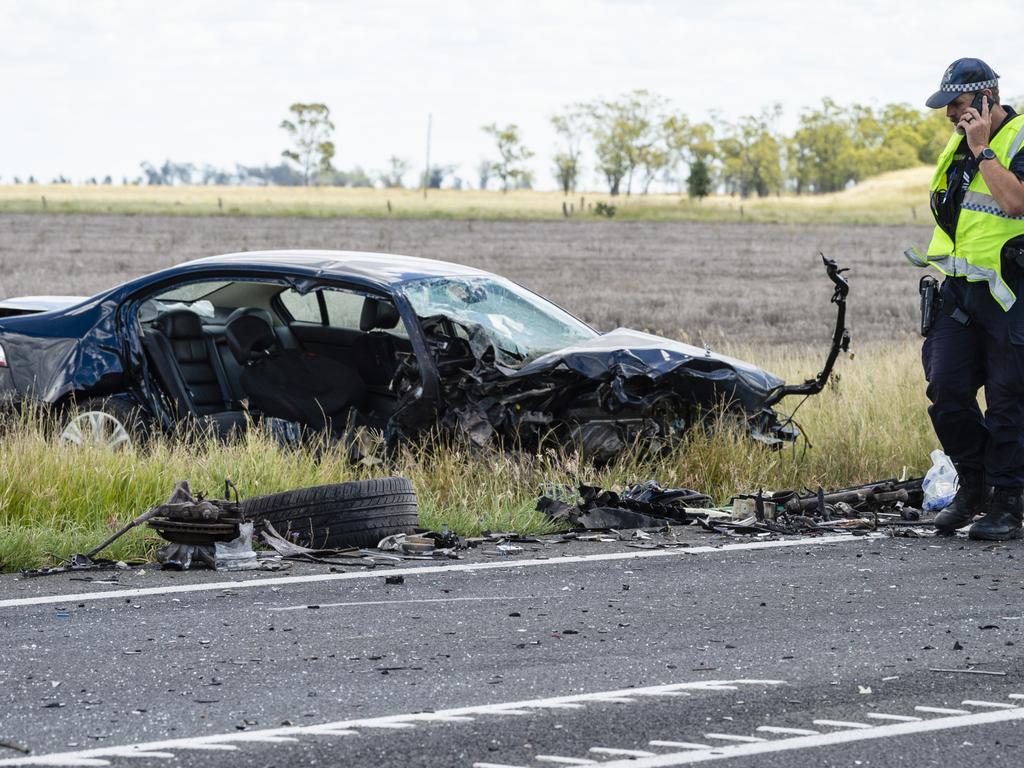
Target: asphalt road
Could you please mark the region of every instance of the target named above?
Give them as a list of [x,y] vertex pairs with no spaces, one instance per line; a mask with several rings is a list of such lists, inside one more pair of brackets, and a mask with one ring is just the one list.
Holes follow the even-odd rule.
[[210,573],[120,573],[116,583],[0,577],[0,743],[0,765],[479,766],[611,765],[654,766],[715,761],[737,766],[1020,765],[1024,751],[1024,543],[989,545],[964,539],[846,538],[836,543],[805,541],[648,552],[595,545],[434,567],[403,564],[404,584],[386,585],[383,572],[340,574],[305,566],[283,574],[226,575]]

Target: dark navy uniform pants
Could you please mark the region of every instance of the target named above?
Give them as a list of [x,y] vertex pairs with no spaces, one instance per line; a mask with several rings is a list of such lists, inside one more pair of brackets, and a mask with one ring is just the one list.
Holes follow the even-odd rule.
[[[922,355],[933,426],[942,446],[959,470],[983,472],[988,485],[1024,487],[1024,280],[1015,280],[1011,287],[1019,298],[1006,313],[990,294],[986,282],[971,283],[961,277],[948,277],[941,286],[943,302],[954,302],[971,317],[971,323],[965,326],[942,312],[924,342]],[[983,415],[978,402],[978,393],[984,387],[986,409]]]

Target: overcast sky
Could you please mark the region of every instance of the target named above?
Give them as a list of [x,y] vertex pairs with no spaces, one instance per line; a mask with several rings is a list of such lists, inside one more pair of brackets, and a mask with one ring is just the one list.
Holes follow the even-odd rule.
[[425,2],[277,0],[0,0],[0,53],[5,113],[0,125],[0,181],[31,174],[46,182],[59,173],[78,181],[91,176],[137,177],[140,161],[176,160],[219,165],[277,163],[287,140],[278,125],[294,101],[323,101],[336,120],[337,167],[383,168],[390,154],[405,157],[422,168],[428,112],[433,114],[433,161],[459,165],[457,173],[475,183],[475,166],[491,149],[482,124],[517,122],[537,155],[533,162],[541,186],[551,187],[549,116],[571,102],[646,88],[669,98],[696,119],[715,109],[731,117],[780,101],[788,129],[801,109],[829,95],[842,102],[923,104],[951,60],[964,56],[984,57],[1003,77],[1003,94],[1024,93],[1024,67],[1020,66],[1020,3],[998,0],[976,5],[936,0],[829,2],[726,0],[551,0],[547,1],[429,0]]

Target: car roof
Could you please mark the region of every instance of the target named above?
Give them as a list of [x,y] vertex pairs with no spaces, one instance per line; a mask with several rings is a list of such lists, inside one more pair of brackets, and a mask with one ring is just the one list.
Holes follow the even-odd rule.
[[384,286],[392,286],[412,280],[424,278],[492,274],[481,270],[450,262],[402,255],[368,252],[333,250],[268,250],[237,253],[206,257],[178,265],[175,269],[198,267],[229,267],[233,269],[244,269],[248,267],[255,269],[279,268],[283,271],[303,272],[311,275],[353,280]]
[[0,300],[0,309],[30,310],[40,312],[66,308],[84,302],[88,297],[80,296],[44,295],[42,296],[28,296],[7,298]]

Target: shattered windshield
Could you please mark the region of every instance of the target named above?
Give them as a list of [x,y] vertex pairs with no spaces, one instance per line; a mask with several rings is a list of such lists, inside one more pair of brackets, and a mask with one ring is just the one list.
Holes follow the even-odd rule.
[[544,354],[596,337],[597,332],[548,301],[505,279],[495,276],[424,278],[403,284],[404,292],[419,318],[445,316],[465,330],[474,354],[479,356],[488,346],[493,347],[497,357],[503,364],[518,367]]

